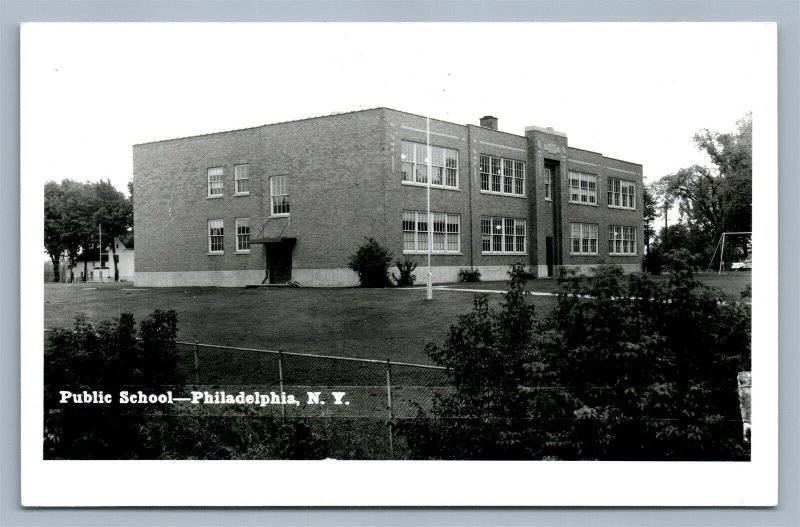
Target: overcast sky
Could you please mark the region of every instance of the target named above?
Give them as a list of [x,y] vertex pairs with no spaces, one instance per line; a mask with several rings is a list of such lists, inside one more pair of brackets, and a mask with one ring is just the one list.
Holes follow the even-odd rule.
[[24,181],[109,179],[122,191],[132,177],[131,144],[212,132],[367,108],[384,106],[463,124],[473,123],[486,113],[498,117],[500,130],[522,135],[526,125],[551,126],[568,134],[569,145],[644,164],[645,180],[654,180],[689,164],[707,162],[691,142],[695,132],[703,128],[727,132],[764,95],[760,76],[753,74],[764,51],[753,37],[765,26],[733,24],[426,24],[27,24],[22,37],[22,136]]

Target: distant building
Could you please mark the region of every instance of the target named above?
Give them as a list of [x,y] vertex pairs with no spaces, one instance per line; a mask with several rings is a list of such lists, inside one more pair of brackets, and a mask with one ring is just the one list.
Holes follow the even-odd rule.
[[[105,282],[114,281],[114,266],[112,249],[110,245],[103,248],[102,259],[99,250],[81,252],[76,261],[74,267],[70,268],[68,263],[61,267],[60,273],[62,282],[69,280],[71,270],[75,281],[84,281],[83,277],[86,273],[86,281],[95,282]],[[119,281],[134,281],[134,250],[126,247],[116,236],[114,240],[116,254],[118,258],[117,268],[119,273]]]
[[[642,165],[568,146],[567,135],[549,128],[527,127],[523,136],[499,131],[497,117],[480,118],[480,127],[430,119],[431,174],[427,174],[426,117],[385,108],[379,108],[244,129],[135,145],[133,149],[137,251],[135,281],[140,286],[232,286],[294,280],[306,286],[347,286],[359,283],[346,263],[366,237],[374,237],[398,259],[415,259],[423,269],[427,264],[428,227],[433,229],[432,273],[435,282],[454,281],[460,268],[477,267],[485,280],[505,279],[510,263],[523,262],[540,277],[555,275],[563,267],[585,272],[600,263],[620,264],[627,272],[640,270],[643,250]],[[425,218],[428,176],[431,180],[431,219]]]

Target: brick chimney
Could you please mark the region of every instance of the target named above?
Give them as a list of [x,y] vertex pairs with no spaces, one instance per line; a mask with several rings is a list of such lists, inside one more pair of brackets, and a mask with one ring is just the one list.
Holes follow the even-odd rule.
[[494,130],[498,130],[498,118],[488,115],[480,118],[480,126],[486,128]]

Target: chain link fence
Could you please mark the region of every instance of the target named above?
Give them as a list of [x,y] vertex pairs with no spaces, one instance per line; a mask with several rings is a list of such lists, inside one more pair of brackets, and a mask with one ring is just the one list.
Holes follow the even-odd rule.
[[401,459],[406,457],[406,447],[394,432],[394,420],[417,417],[419,410],[429,410],[436,394],[448,390],[447,369],[438,366],[379,360],[297,353],[269,350],[229,347],[179,341],[177,345],[178,357],[178,370],[189,385],[183,397],[210,402],[221,401],[232,396],[237,403],[229,405],[233,412],[243,399],[256,401],[247,404],[255,414],[304,421],[316,435],[325,438],[329,448],[329,456],[338,459]]

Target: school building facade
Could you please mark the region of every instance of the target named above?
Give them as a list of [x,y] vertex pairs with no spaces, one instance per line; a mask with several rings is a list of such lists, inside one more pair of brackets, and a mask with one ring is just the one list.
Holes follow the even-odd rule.
[[[140,286],[238,286],[294,280],[304,286],[357,286],[357,276],[346,265],[366,237],[373,237],[397,258],[418,261],[418,276],[427,273],[428,228],[432,228],[432,273],[434,282],[455,281],[459,269],[472,267],[481,270],[483,280],[504,280],[511,263],[524,262],[540,277],[556,275],[564,267],[586,272],[600,264],[618,264],[629,272],[641,270],[643,251],[642,166],[569,146],[565,133],[529,125],[522,136],[499,131],[496,117],[481,117],[479,125],[461,125],[430,118],[431,174],[428,170],[425,117],[384,107],[251,128],[133,145],[134,220],[136,236],[135,285]],[[426,218],[426,199],[429,176],[431,219]]]

